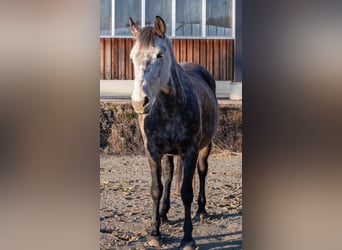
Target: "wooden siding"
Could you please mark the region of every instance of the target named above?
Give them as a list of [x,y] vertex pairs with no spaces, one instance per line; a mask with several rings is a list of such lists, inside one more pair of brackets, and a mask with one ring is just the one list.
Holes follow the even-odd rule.
[[[209,70],[214,76],[215,80],[233,80],[234,64],[234,40],[220,39],[172,39],[176,59],[180,62],[192,62],[200,64]],[[100,38],[100,78],[105,79],[132,80],[134,77],[133,65],[129,57],[130,51],[133,45],[134,41],[132,38]]]

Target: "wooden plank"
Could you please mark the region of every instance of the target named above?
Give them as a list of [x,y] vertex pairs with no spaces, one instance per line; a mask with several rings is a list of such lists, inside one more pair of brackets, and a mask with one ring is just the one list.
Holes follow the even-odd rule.
[[130,39],[130,51],[128,56],[130,64],[131,72],[131,79],[134,79],[134,68],[132,60],[130,58],[130,54],[132,47],[133,49],[134,43],[134,39]]
[[112,40],[112,79],[119,79],[119,70],[118,57],[119,59],[118,50],[118,40],[114,38]]
[[222,40],[224,39],[218,41],[220,41],[220,68],[219,72],[220,80],[227,80],[227,44],[228,46],[227,41],[229,40]]
[[213,66],[213,40],[209,39],[206,42],[207,55],[206,66],[207,70],[213,75],[214,75]]
[[206,43],[207,45],[207,40],[205,39],[201,39],[199,40],[200,42],[200,59],[199,63],[204,67],[207,68],[207,48]]
[[125,39],[123,38],[119,38],[118,43],[119,41],[118,53],[119,51],[119,57],[118,61],[119,65],[119,78],[120,80],[124,80],[126,78],[125,71],[125,52],[126,54],[125,47]]
[[227,75],[228,80],[233,80],[234,78],[234,47],[234,40],[229,40],[228,52],[227,53],[229,57],[228,58],[228,77]]
[[115,45],[115,39],[111,39],[111,45],[112,43],[111,48],[111,70],[112,76],[111,74],[111,79],[115,79],[115,50],[116,52]]
[[197,64],[201,63],[200,62],[200,50],[199,39],[194,39],[193,44],[193,62]]
[[227,80],[231,80],[230,74],[231,72],[232,65],[230,64],[231,50],[230,48],[232,44],[233,43],[229,40],[227,43],[227,66],[226,64],[227,70],[227,75],[226,73]]
[[180,39],[176,39],[176,41],[175,45],[177,49],[176,50],[176,59],[178,63],[181,59],[181,46]]
[[172,41],[172,44],[174,55],[177,61],[176,48],[176,40],[174,39],[170,40]]
[[100,38],[100,79],[104,79],[104,70],[105,72],[104,67],[104,39],[102,38]]
[[175,46],[175,40],[173,39],[172,38],[171,42],[174,54],[175,58],[176,57]]
[[[130,61],[132,69],[132,78],[133,80],[135,75],[134,72],[134,67],[133,62],[130,58]],[[133,48],[135,41],[134,40],[130,41],[133,43],[131,45],[132,47]]]
[[180,57],[179,54],[180,48],[180,44],[179,39],[175,39],[171,40],[173,41],[174,54],[177,62],[178,62]]
[[232,50],[231,55],[232,53],[231,72],[232,72],[231,75],[231,80],[234,80],[234,76],[235,78],[234,74],[235,70],[234,71],[235,63],[234,65],[235,57],[235,49],[236,43],[235,45],[235,40],[232,40]]
[[193,62],[193,39],[186,39],[186,61],[189,62]]
[[185,39],[180,39],[180,57],[179,61],[182,62],[186,62],[187,54],[187,44]]
[[213,72],[215,80],[219,80],[220,78],[220,65],[219,67],[220,61],[220,40],[216,39],[214,40],[213,41],[213,49],[214,53],[213,58]]
[[125,63],[126,63],[125,67],[126,73],[126,79],[129,80],[133,80],[132,71],[132,67],[130,57],[130,53],[132,46],[133,39],[131,38],[126,38],[125,41],[126,46],[125,47],[126,51],[125,52]]
[[110,38],[106,38],[105,41],[105,64],[104,71],[105,69],[105,74],[104,76],[106,80],[110,80],[111,78],[111,40]]

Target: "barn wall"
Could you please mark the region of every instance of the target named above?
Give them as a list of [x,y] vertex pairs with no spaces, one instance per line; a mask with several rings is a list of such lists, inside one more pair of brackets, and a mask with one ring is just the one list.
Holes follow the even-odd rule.
[[[214,76],[216,80],[233,80],[234,76],[234,40],[228,39],[172,39],[175,55],[178,62],[192,62],[200,64],[209,70]],[[134,78],[133,66],[129,58],[130,51],[133,45],[134,41],[132,38],[100,38],[100,78],[108,80],[114,79],[123,80],[133,80]]]

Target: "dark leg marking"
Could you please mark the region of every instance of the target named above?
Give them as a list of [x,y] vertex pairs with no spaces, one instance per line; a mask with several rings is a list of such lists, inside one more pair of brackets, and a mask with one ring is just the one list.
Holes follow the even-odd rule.
[[195,171],[198,153],[195,149],[191,148],[185,156],[183,160],[184,160],[184,173],[182,186],[181,191],[182,200],[184,205],[185,213],[184,224],[183,228],[184,232],[184,236],[181,243],[181,247],[189,247],[194,249],[196,245],[192,237],[192,232],[193,228],[191,218],[191,204],[193,200],[193,189],[192,184],[193,176]]
[[160,217],[162,222],[166,222],[168,221],[167,214],[170,208],[170,196],[171,186],[173,175],[174,167],[173,156],[170,156],[164,155],[162,159],[162,166],[163,184],[164,188],[163,189],[163,193],[161,202],[160,213],[159,211]]

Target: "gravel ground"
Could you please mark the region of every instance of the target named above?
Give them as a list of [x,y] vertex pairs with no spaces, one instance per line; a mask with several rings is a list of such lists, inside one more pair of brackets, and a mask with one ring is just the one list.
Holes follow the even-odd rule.
[[[147,229],[150,225],[152,201],[150,194],[150,172],[144,156],[112,156],[102,154],[100,160],[100,249],[153,249],[146,244],[147,238]],[[242,154],[225,152],[209,156],[209,170],[207,180],[207,211],[211,216],[199,221],[193,221],[193,237],[200,249],[242,249]],[[183,208],[181,197],[175,193],[175,187],[173,182],[171,198],[171,208],[167,216],[172,223],[161,225],[162,241],[162,249],[177,249],[183,236]],[[192,215],[194,216],[197,206],[197,197],[192,206]],[[197,195],[198,184],[195,191],[195,198]]]

